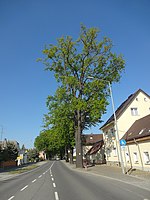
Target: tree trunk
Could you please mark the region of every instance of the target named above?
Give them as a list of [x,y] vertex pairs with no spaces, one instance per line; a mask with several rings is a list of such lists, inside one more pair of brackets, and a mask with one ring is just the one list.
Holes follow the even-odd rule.
[[71,148],[70,151],[70,164],[73,164],[73,148]]
[[82,132],[81,123],[81,111],[79,110],[77,110],[77,124],[75,134],[76,150],[76,168],[83,168],[83,154],[82,149],[81,136]]

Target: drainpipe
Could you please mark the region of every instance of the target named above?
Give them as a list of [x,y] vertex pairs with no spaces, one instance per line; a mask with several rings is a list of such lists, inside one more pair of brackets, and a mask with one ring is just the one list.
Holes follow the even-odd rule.
[[138,149],[140,157],[141,164],[142,166],[142,170],[144,170],[144,168],[141,154],[139,145],[137,141],[136,141],[134,137],[134,141],[135,143],[138,147]]
[[128,149],[130,162],[131,166],[131,170],[132,168],[132,162],[130,150],[128,145],[127,144]]

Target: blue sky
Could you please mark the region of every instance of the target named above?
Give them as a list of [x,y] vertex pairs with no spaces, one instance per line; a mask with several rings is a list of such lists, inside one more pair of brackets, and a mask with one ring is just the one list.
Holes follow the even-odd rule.
[[[58,0],[54,1],[50,0],[1,0],[0,3],[0,134],[3,128],[3,133],[2,137],[12,140],[17,140],[21,145],[24,144],[28,148],[33,147],[34,140],[42,128],[43,113],[47,113],[45,102],[48,95],[54,93],[57,87],[55,80],[52,73],[44,71],[44,67],[41,63],[37,63],[36,59],[42,56],[42,50],[46,44],[56,44],[56,39],[64,35],[70,35],[75,39],[78,37],[80,29],[80,23],[84,24],[88,27],[98,27],[101,31],[101,36],[107,36],[112,39],[114,46],[114,52],[123,54],[126,62],[126,69],[122,76],[120,83],[113,85],[112,89],[116,108],[132,93],[136,91],[140,88],[150,95],[150,34],[150,0],[96,0],[78,0],[74,1],[68,0]],[[108,106],[108,111],[102,118],[105,122],[112,113],[111,106]],[[86,131],[88,133],[100,133],[98,126]]]

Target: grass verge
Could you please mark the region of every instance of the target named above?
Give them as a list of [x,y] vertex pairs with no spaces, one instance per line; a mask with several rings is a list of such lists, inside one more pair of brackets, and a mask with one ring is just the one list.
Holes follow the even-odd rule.
[[38,167],[37,165],[30,165],[32,166],[28,166],[21,168],[19,168],[9,172],[11,174],[19,174],[23,173],[27,171],[29,171]]

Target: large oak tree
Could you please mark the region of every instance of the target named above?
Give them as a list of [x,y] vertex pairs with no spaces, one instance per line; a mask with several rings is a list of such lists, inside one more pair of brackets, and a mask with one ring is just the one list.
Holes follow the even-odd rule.
[[[81,136],[84,129],[96,124],[100,122],[102,114],[106,113],[106,106],[108,105],[109,89],[108,82],[111,84],[120,80],[121,74],[125,66],[125,62],[121,55],[118,55],[112,51],[113,47],[112,41],[109,38],[105,37],[100,40],[100,36],[98,28],[87,28],[83,25],[81,25],[81,29],[78,40],[74,40],[69,36],[59,38],[56,45],[50,45],[43,50],[45,57],[44,62],[46,69],[54,72],[56,79],[63,87],[69,99],[68,103],[69,107],[73,113],[74,117],[75,136],[76,150],[76,167],[82,167],[82,151]],[[94,79],[90,79],[91,76]]]

